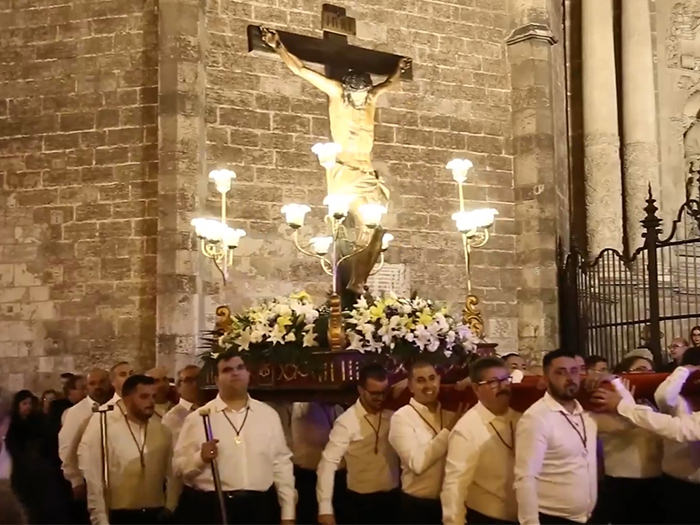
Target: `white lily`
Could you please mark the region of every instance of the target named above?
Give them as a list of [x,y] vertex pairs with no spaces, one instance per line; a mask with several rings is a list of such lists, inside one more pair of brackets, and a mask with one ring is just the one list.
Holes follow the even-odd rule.
[[249,346],[251,342],[251,334],[249,328],[247,328],[240,332],[240,335],[235,342],[241,350],[249,350]]
[[316,341],[316,336],[318,335],[311,330],[307,332],[306,332],[303,338],[303,347],[311,347],[318,346],[318,343]]

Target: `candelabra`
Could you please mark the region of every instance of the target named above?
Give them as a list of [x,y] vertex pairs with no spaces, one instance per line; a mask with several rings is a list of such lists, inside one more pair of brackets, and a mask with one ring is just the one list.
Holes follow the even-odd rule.
[[202,254],[211,259],[214,264],[221,274],[225,284],[228,278],[228,268],[232,265],[234,249],[238,247],[241,238],[247,234],[244,230],[233,228],[227,225],[226,209],[226,195],[230,191],[232,182],[236,177],[235,171],[224,169],[210,171],[209,177],[215,184],[217,190],[220,194],[220,220],[200,217],[192,219],[191,224],[195,229],[196,234],[200,240],[200,250]]
[[[292,230],[292,239],[297,250],[303,254],[318,259],[324,272],[332,277],[332,291],[330,299],[330,316],[328,334],[331,351],[341,351],[345,345],[345,337],[342,317],[339,284],[339,268],[342,263],[368,250],[374,233],[380,226],[382,217],[387,211],[386,207],[378,203],[365,203],[358,206],[357,211],[361,217],[362,227],[355,232],[354,239],[349,238],[345,221],[349,214],[355,195],[336,193],[327,195],[323,202],[328,211],[325,221],[328,228],[328,234],[312,237],[307,243],[300,240],[299,231],[304,224],[306,215],[312,209],[306,204],[286,204],[281,210],[287,224]],[[313,146],[312,152],[316,154],[320,163],[326,170],[327,176],[336,163],[336,156],[340,151],[339,145],[334,143],[320,143]],[[382,237],[380,259],[377,265],[370,275],[376,274],[384,263],[384,254],[394,236],[385,232]],[[341,250],[341,244],[346,248]]]
[[461,234],[464,255],[467,286],[467,295],[462,313],[464,323],[468,325],[472,331],[478,338],[482,339],[484,334],[484,323],[482,315],[477,307],[479,300],[472,292],[470,258],[471,260],[471,249],[483,247],[489,240],[489,229],[493,224],[498,211],[492,208],[478,208],[469,211],[465,210],[463,186],[467,179],[468,172],[473,166],[472,162],[467,159],[452,159],[445,167],[452,172],[453,180],[457,182],[460,206],[460,210],[452,214],[452,218],[455,222],[458,230]]

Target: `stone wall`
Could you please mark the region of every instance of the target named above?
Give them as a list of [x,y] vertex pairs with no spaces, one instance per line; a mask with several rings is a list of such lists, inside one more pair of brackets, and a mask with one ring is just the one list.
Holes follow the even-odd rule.
[[0,383],[14,389],[23,386],[36,388],[62,371],[81,369],[93,364],[110,364],[121,358],[131,359],[141,369],[154,361],[157,171],[157,20],[154,0],[4,0],[0,2],[0,25],[3,41],[0,56],[0,178]]
[[[505,1],[437,2],[426,0],[388,0],[380,3],[347,0],[342,4],[357,21],[357,38],[349,38],[352,44],[413,57],[414,79],[378,101],[374,163],[391,188],[390,210],[385,225],[397,237],[386,258],[390,263],[405,263],[410,269],[412,288],[421,294],[450,303],[457,315],[465,295],[464,262],[461,243],[450,216],[458,209],[457,188],[444,166],[453,156],[468,156],[476,165],[465,191],[469,206],[492,206],[500,211],[488,246],[474,252],[472,269],[475,293],[483,298],[488,336],[509,349],[517,346],[515,234],[510,121],[510,81],[504,41],[509,24]],[[325,188],[324,174],[310,150],[312,143],[330,140],[325,96],[289,72],[275,54],[247,54],[246,26],[252,22],[320,38],[321,1],[309,0],[243,2],[208,1],[207,127],[208,167],[230,167],[239,175],[230,201],[236,224],[249,232],[240,249],[232,284],[224,294],[233,305],[252,303],[255,299],[304,287],[320,301],[330,285],[317,263],[297,254],[289,239],[279,211],[283,203],[304,202],[312,205],[309,233],[320,229]]]
[[[0,165],[3,185],[0,208],[0,383],[38,388],[61,372],[128,358],[140,369],[157,361],[172,368],[194,359],[196,338],[218,304],[247,305],[261,298],[306,287],[320,303],[330,284],[317,265],[296,253],[279,213],[284,202],[305,202],[313,206],[308,232],[321,228],[324,175],[309,147],[329,138],[325,97],[290,73],[274,54],[247,53],[246,26],[251,23],[321,37],[320,0],[160,0],[157,13],[154,0],[36,0],[32,2],[0,0],[0,26],[8,36],[0,64]],[[376,2],[350,0],[340,3],[357,22],[356,45],[412,57],[415,77],[379,100],[374,163],[393,193],[385,226],[397,237],[387,262],[407,264],[416,292],[448,303],[458,316],[465,293],[464,263],[460,240],[450,217],[458,208],[457,189],[444,165],[451,157],[466,156],[476,164],[465,190],[469,207],[492,206],[499,211],[490,242],[473,254],[473,291],[482,298],[488,338],[507,348],[540,351],[557,339],[556,315],[538,309],[519,308],[518,301],[528,275],[548,275],[527,282],[527,300],[556,301],[550,276],[555,258],[550,246],[541,251],[515,223],[515,198],[527,216],[538,217],[538,205],[549,215],[540,223],[566,236],[566,185],[561,176],[561,150],[555,151],[557,173],[546,179],[544,193],[514,192],[511,71],[505,42],[516,21],[503,0],[387,0]],[[209,262],[197,253],[189,221],[195,214],[218,209],[213,185],[205,183],[208,169],[229,167],[239,173],[229,203],[234,224],[249,231],[236,255],[231,281],[224,287]],[[552,140],[557,140],[563,116],[554,116]],[[534,335],[530,327],[544,323],[544,329]],[[543,195],[558,199],[554,207]]]

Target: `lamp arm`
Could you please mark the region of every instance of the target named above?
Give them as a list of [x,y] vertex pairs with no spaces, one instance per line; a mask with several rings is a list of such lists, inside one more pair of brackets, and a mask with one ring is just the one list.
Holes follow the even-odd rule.
[[331,264],[326,257],[317,254],[302,247],[299,241],[298,234],[298,230],[294,230],[292,236],[294,244],[298,251],[305,255],[313,257],[320,260],[324,270],[328,273],[325,266],[327,264]]
[[376,275],[383,267],[385,262],[384,254],[382,251],[380,254],[380,259],[378,264],[376,267],[376,269],[370,272],[369,275],[372,276]]
[[322,268],[327,275],[332,276],[333,276],[333,270],[331,262],[329,261],[325,258],[321,258],[321,264]]
[[227,281],[227,276],[225,270],[226,267],[222,268],[219,264],[219,263],[217,259],[218,258],[212,257],[211,258],[215,266],[220,273],[222,277],[223,283],[225,285]]
[[370,245],[369,244],[358,250],[356,250],[342,257],[337,261],[336,265],[338,266],[344,261],[361,253],[362,253],[368,249]]
[[479,248],[484,246],[488,242],[489,238],[489,229],[484,229],[480,231],[473,237],[477,237],[478,234],[479,239],[474,241],[475,242],[470,243],[471,247],[475,248]]

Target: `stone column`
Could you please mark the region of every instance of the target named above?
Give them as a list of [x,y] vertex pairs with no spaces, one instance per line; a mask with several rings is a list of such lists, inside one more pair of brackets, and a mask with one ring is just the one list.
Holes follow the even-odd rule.
[[195,360],[198,333],[203,326],[203,300],[201,274],[202,258],[194,247],[190,221],[196,210],[201,196],[206,195],[205,156],[206,133],[205,126],[205,2],[198,0],[159,0],[159,136],[157,294],[156,302],[157,320],[156,362],[173,372],[182,365]]
[[[510,9],[513,29],[506,40],[511,71],[512,94],[513,160],[515,199],[515,221],[518,225],[516,243],[516,263],[519,268],[519,284],[517,293],[518,313],[518,349],[531,359],[539,362],[544,351],[558,347],[559,331],[557,275],[557,243],[561,230],[559,212],[563,208],[568,210],[568,202],[566,154],[565,99],[563,49],[550,28],[561,25],[549,20],[561,20],[561,13],[549,13],[546,0],[511,0]],[[563,192],[560,185],[564,181]],[[563,223],[568,224],[567,216]]]
[[586,225],[589,257],[594,257],[604,248],[615,248],[621,250],[623,235],[621,166],[619,152],[619,141],[615,63],[613,36],[613,11],[612,0],[581,0],[582,49],[584,162],[586,196]]
[[627,248],[631,252],[643,244],[641,221],[644,217],[645,200],[647,196],[647,188],[650,183],[654,196],[659,197],[659,163],[657,139],[656,107],[649,4],[649,0],[625,0],[622,4],[622,84],[623,130],[623,180],[625,196],[626,228]]

